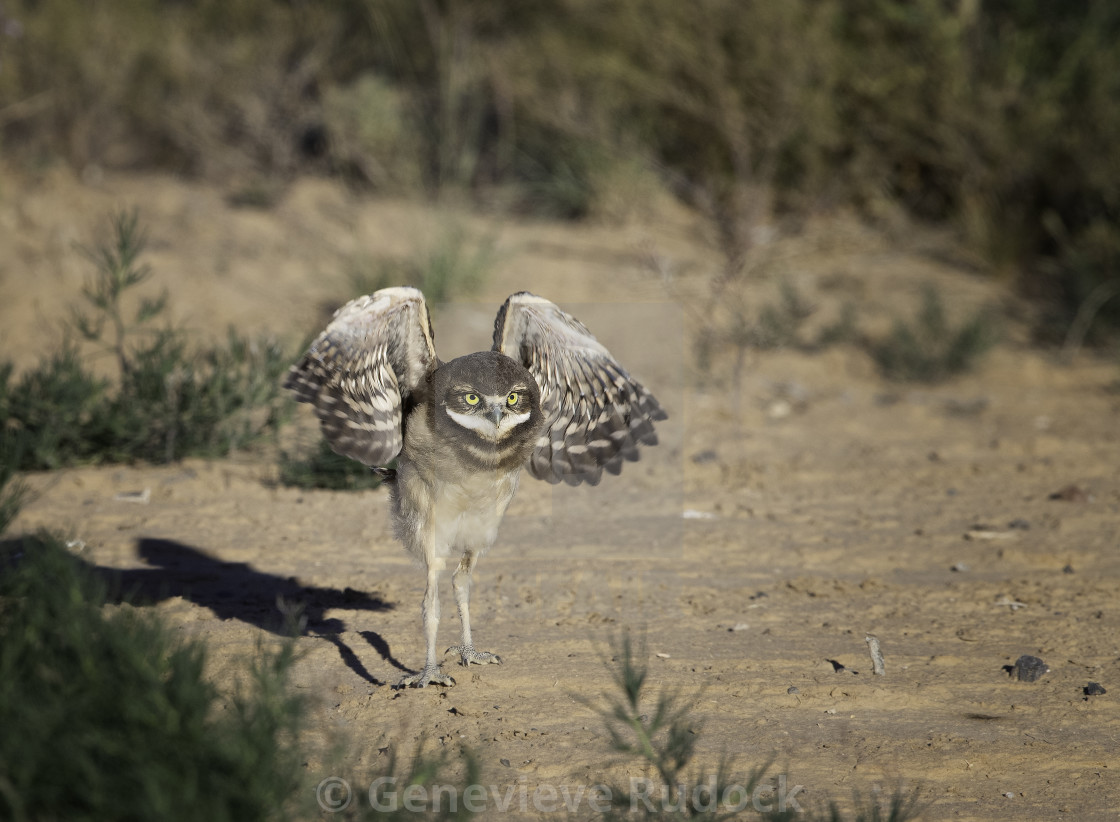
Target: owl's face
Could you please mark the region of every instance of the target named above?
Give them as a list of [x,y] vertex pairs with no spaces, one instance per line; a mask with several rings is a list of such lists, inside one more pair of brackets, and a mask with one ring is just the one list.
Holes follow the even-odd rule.
[[518,439],[535,437],[541,416],[539,406],[539,390],[531,374],[510,358],[495,352],[480,352],[448,362],[437,371],[435,390],[440,409],[454,426],[465,429],[484,441],[504,444],[515,434]]

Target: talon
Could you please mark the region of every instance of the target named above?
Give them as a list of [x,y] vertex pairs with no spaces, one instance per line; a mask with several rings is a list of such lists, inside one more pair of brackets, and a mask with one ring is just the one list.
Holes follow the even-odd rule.
[[419,673],[403,677],[394,688],[400,690],[407,687],[422,688],[430,684],[436,684],[448,687],[455,685],[455,681],[451,676],[441,673],[438,666],[433,667],[426,667]]
[[452,646],[445,651],[445,655],[453,651],[457,652],[460,656],[461,664],[465,667],[471,663],[482,664],[502,664],[501,658],[496,654],[483,651],[476,651],[472,646]]

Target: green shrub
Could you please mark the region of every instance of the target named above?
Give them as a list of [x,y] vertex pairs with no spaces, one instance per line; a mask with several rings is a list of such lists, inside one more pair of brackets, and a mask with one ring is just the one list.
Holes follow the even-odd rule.
[[923,292],[922,304],[913,322],[896,321],[891,333],[884,339],[870,344],[870,349],[884,376],[889,379],[903,381],[938,382],[970,370],[995,342],[994,321],[989,310],[982,310],[955,328],[949,324],[939,292],[933,287],[927,285]]
[[[181,330],[151,327],[165,307],[165,297],[141,300],[135,315],[125,316],[121,296],[148,279],[151,270],[138,262],[145,242],[134,212],[118,214],[113,221],[113,239],[86,253],[97,267],[94,275],[83,291],[88,307],[74,312],[72,326],[60,349],[15,381],[10,364],[0,367],[1,464],[20,470],[45,470],[84,461],[115,462],[137,460],[165,462],[188,456],[219,456],[250,445],[273,433],[292,408],[280,389],[280,379],[290,363],[287,353],[274,341],[248,340],[231,329],[224,345],[195,349]],[[113,356],[119,374],[115,382],[94,377],[84,366],[76,337]]]
[[18,514],[27,493],[27,488],[15,477],[15,473],[12,467],[0,460],[0,534],[4,533]]
[[62,819],[86,820],[161,819],[265,820],[293,818],[289,807],[304,778],[297,743],[302,717],[301,699],[289,693],[286,682],[294,652],[291,642],[254,662],[246,684],[228,702],[204,679],[205,651],[201,644],[179,641],[158,621],[127,606],[105,613],[106,589],[56,538],[43,535],[5,543],[0,559],[0,745],[0,815],[9,820]]
[[385,287],[407,285],[422,289],[429,305],[435,307],[447,302],[454,297],[468,295],[481,285],[495,261],[494,239],[488,236],[474,236],[461,226],[452,224],[438,231],[430,246],[419,249],[409,257],[366,262],[355,266],[348,274],[349,286],[353,292],[367,294]]

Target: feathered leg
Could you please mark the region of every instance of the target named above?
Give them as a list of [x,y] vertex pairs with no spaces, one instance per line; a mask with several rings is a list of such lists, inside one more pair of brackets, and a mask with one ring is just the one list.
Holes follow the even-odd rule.
[[441,673],[435,650],[440,616],[440,605],[438,589],[439,578],[442,570],[442,563],[429,563],[427,571],[427,582],[422,607],[422,614],[426,645],[426,658],[424,668],[417,674],[402,677],[396,688],[413,687],[421,688],[430,683],[450,686],[455,684],[453,678]]
[[462,632],[461,645],[448,648],[445,654],[455,650],[460,656],[462,665],[467,666],[472,662],[481,664],[486,663],[501,664],[501,659],[498,655],[488,652],[476,651],[473,646],[470,626],[469,603],[473,569],[477,556],[469,550],[463,556],[452,577],[452,583],[458,608]]

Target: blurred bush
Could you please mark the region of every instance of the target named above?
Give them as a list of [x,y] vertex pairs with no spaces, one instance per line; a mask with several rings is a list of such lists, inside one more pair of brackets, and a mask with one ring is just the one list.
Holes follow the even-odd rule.
[[647,200],[652,179],[708,214],[730,278],[740,276],[758,230],[774,213],[796,214],[840,204],[856,204],[873,218],[901,205],[920,218],[952,224],[1002,272],[1014,272],[1025,291],[1041,300],[1040,335],[1057,340],[1081,311],[1090,342],[1120,323],[1120,53],[1120,6],[1099,0],[788,0],[782,3],[657,0],[537,0],[330,0],[121,0],[105,3],[9,0],[0,13],[0,136],[5,154],[36,163],[60,155],[76,166],[159,167],[224,180],[324,171],[379,191],[466,195],[523,211],[568,217],[627,212],[619,192]]

